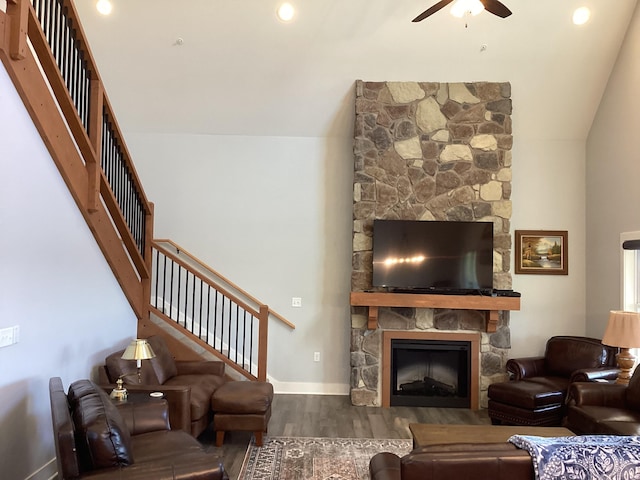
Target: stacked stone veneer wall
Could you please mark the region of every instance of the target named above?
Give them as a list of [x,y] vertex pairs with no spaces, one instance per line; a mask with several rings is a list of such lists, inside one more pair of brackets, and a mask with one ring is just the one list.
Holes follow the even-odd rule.
[[[363,291],[372,289],[372,227],[374,219],[443,220],[452,221],[494,221],[494,288],[511,288],[510,262],[511,238],[510,231],[511,205],[511,151],[512,143],[511,116],[512,108],[510,83],[470,83],[373,82],[356,81],[356,117],[354,149],[352,291]],[[383,329],[422,331],[481,331],[480,388],[480,405],[486,407],[486,390],[493,381],[504,380],[505,363],[510,345],[509,312],[501,312],[497,332],[487,334],[483,311],[400,308],[380,308],[377,330],[367,331],[367,307],[351,307],[351,400],[354,405],[381,405],[381,342]]]

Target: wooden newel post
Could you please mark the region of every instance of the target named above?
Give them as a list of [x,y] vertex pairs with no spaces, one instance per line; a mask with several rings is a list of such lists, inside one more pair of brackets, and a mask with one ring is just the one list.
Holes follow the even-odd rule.
[[260,305],[259,314],[259,327],[258,350],[258,381],[266,381],[267,375],[267,360],[268,338],[269,307],[266,305]]

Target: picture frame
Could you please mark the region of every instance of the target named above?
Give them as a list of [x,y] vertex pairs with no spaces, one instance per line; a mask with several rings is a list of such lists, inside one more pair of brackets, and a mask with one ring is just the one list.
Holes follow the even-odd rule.
[[568,232],[557,230],[515,230],[515,274],[524,274],[563,275],[568,275]]

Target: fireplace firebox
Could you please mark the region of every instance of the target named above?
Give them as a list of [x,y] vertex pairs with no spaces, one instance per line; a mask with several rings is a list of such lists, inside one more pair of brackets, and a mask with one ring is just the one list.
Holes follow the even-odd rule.
[[406,339],[392,339],[391,344],[390,371],[391,376],[390,389],[390,406],[414,406],[437,407],[470,408],[471,404],[470,394],[471,378],[471,341],[453,341]]

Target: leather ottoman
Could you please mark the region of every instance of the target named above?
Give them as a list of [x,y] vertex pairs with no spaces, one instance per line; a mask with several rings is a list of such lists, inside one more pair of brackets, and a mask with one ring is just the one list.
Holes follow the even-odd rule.
[[507,382],[490,384],[488,391],[488,410],[489,416],[494,424],[505,424],[535,426],[557,426],[561,424],[564,413],[564,391],[551,389],[549,383],[538,383],[534,381],[511,381]]
[[274,391],[271,383],[258,381],[230,381],[219,387],[213,394],[211,398],[211,405],[214,412],[214,430],[216,434],[216,446],[220,447],[223,443],[225,431],[250,431],[254,433],[257,446],[262,446],[263,440],[263,433],[267,432],[267,427],[271,414],[271,407]]

